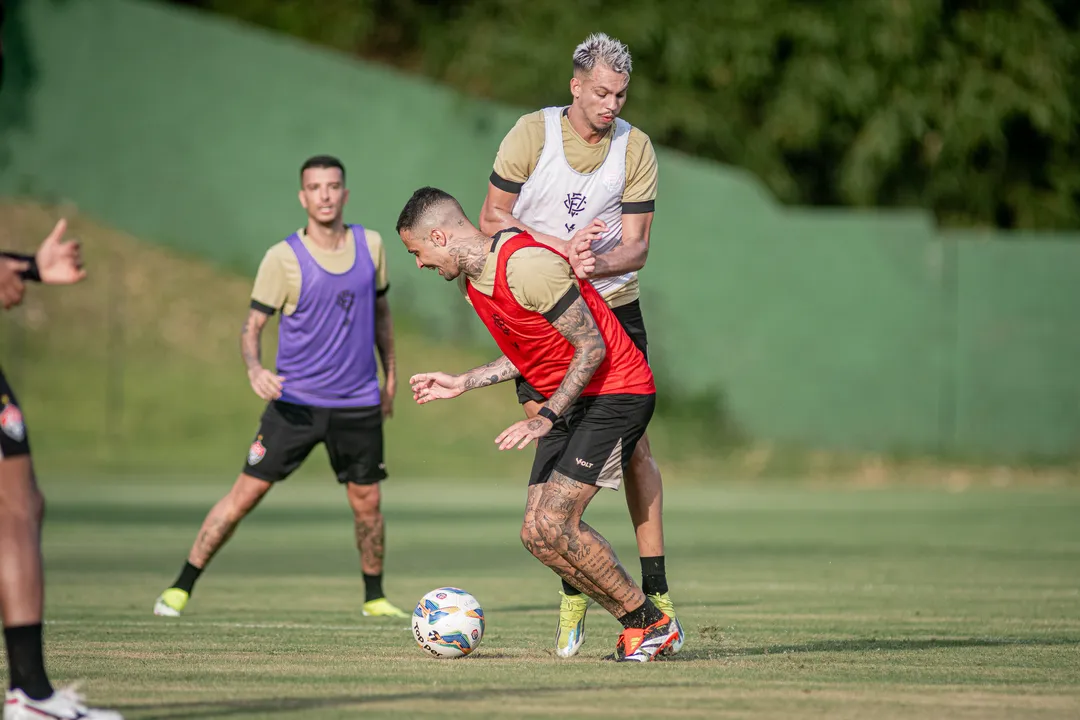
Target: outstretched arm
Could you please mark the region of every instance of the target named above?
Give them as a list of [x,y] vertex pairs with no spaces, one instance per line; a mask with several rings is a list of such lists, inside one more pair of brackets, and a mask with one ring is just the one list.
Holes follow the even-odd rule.
[[410,378],[410,385],[413,391],[414,399],[419,405],[441,399],[450,399],[470,390],[500,383],[520,376],[520,372],[504,355],[492,362],[458,375],[454,375],[438,372],[417,374]]
[[501,383],[519,377],[520,373],[504,354],[496,360],[483,366],[478,367],[463,374],[463,386],[465,391]]

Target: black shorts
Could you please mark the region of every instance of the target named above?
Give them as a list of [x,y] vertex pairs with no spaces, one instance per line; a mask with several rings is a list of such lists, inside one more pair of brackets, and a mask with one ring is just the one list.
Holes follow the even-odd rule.
[[[635,300],[631,302],[613,309],[613,313],[634,344],[642,353],[648,363],[647,336],[639,301]],[[519,377],[515,379],[517,396],[520,405],[530,401],[542,403],[547,399],[522,378]]]
[[553,470],[582,483],[613,489],[620,488],[623,475],[638,442],[645,432],[655,407],[655,395],[616,394],[579,398],[538,443],[529,484],[533,485],[545,483]]
[[8,383],[1,369],[0,372],[0,459],[22,456],[30,454],[29,440],[23,417],[13,390]]
[[387,478],[383,455],[382,413],[380,407],[326,408],[294,404],[276,400],[268,404],[262,416],[258,434],[250,446],[243,473],[272,483],[284,480],[297,470],[315,446],[321,442],[326,446],[331,465],[340,483],[373,484]]

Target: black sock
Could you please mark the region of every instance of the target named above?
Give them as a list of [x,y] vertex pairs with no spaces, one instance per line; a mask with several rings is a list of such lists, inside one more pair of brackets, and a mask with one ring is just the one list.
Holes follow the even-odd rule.
[[44,668],[42,638],[42,624],[4,628],[9,668],[10,689],[21,689],[30,699],[41,700],[49,697],[54,692]]
[[640,558],[642,573],[642,589],[647,595],[668,593],[668,587],[665,566],[665,556],[655,556],[653,557],[644,557]]
[[566,579],[562,579],[562,583],[563,593],[568,596],[573,596],[580,595],[581,591],[576,588],[572,585],[568,583]]
[[663,618],[663,614],[647,597],[645,602],[639,607],[618,618],[624,629],[634,628],[643,629],[659,621]]
[[183,569],[172,587],[183,590],[190,594],[192,593],[194,584],[202,572],[202,568],[196,567],[189,562],[185,562]]
[[363,576],[365,588],[365,602],[367,602],[385,597],[382,587],[382,574],[372,575],[364,573]]

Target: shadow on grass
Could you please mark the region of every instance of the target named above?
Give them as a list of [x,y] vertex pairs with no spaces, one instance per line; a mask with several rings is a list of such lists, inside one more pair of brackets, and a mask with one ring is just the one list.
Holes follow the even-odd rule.
[[809,653],[896,651],[922,651],[944,649],[988,647],[1057,646],[1075,645],[1080,644],[1080,637],[1009,638],[1005,637],[931,638],[908,639],[870,638],[808,642],[802,644],[774,645],[739,648],[725,647],[719,639],[709,634],[703,634],[705,646],[693,647],[695,638],[691,637],[688,647],[666,662],[705,660],[719,660],[727,658]]
[[[550,612],[558,609],[558,602],[543,604],[527,604],[503,606],[494,606],[488,611],[504,613],[517,613]],[[759,600],[736,600],[732,601],[695,602],[687,605],[696,609],[700,608],[723,607],[743,607],[758,604]],[[597,612],[603,614],[605,611],[598,604],[590,603],[589,612]]]
[[[389,694],[349,695],[319,698],[279,698],[265,699],[143,704],[125,705],[117,708],[139,720],[174,720],[180,718],[215,718],[314,710],[322,710],[365,705],[436,700],[441,703],[460,701],[474,703],[479,699],[539,696],[597,689],[593,686],[534,688],[480,688],[455,691],[444,690]],[[650,688],[639,683],[621,686],[605,685],[605,689],[635,692]],[[651,687],[658,690],[669,686],[656,685]]]

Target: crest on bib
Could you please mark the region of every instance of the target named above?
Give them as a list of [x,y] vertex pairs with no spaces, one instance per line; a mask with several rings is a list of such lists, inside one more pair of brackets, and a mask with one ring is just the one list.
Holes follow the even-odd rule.
[[6,396],[2,398],[4,405],[3,409],[0,413],[0,429],[5,434],[17,442],[23,441],[26,435],[23,417],[18,407],[12,404],[8,404],[8,399]]
[[604,176],[602,180],[603,185],[609,192],[613,192],[617,191],[622,183],[622,178],[621,174],[613,170],[609,170]]
[[253,466],[259,463],[265,456],[267,450],[261,441],[262,437],[261,434],[250,446],[247,458],[249,465]]

